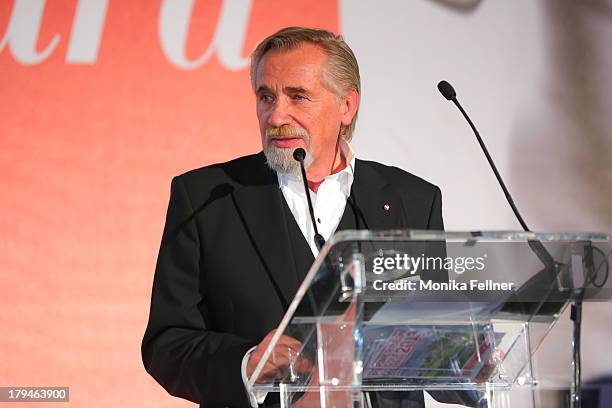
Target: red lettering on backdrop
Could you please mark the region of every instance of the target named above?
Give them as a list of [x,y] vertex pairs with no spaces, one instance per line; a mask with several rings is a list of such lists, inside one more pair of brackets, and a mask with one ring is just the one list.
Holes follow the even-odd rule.
[[[0,350],[13,350],[3,354],[0,375],[15,384],[55,384],[71,386],[71,401],[78,406],[113,406],[119,399],[125,406],[166,406],[170,397],[144,373],[137,350],[146,322],[153,270],[164,218],[171,176],[192,168],[260,150],[260,145],[246,61],[248,54],[264,36],[286,25],[306,25],[338,30],[338,5],[334,1],[286,0],[237,1],[145,0],[15,0],[0,2],[0,171],[3,189],[0,199],[2,246],[0,253],[0,298],[6,306],[0,316],[0,327],[7,327],[0,339]],[[179,17],[189,26],[162,26],[165,11],[169,20]]]

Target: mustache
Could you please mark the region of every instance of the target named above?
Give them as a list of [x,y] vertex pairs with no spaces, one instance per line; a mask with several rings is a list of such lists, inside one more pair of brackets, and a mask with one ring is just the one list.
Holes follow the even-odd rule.
[[266,139],[274,137],[300,137],[308,141],[309,137],[308,133],[303,129],[296,128],[288,125],[283,125],[279,127],[270,127],[266,128],[265,133]]

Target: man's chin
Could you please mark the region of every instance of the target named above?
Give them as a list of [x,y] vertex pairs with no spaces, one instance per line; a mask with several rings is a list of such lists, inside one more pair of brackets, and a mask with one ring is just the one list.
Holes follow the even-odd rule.
[[[266,161],[269,167],[279,173],[289,175],[300,175],[301,173],[299,161],[294,160],[293,153],[296,148],[301,147],[300,145],[293,147],[278,147],[270,144],[263,150],[267,160]],[[311,161],[308,153],[304,164],[307,168]]]

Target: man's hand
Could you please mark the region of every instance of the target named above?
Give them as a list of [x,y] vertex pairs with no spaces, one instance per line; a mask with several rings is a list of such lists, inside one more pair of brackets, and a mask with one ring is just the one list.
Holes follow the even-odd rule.
[[[260,374],[259,378],[280,378],[289,373],[294,374],[311,372],[313,365],[309,359],[300,354],[301,342],[291,337],[285,335],[281,335],[272,353],[266,362]],[[250,378],[255,370],[272,339],[276,330],[271,330],[251,354],[248,360],[246,370],[247,377]]]

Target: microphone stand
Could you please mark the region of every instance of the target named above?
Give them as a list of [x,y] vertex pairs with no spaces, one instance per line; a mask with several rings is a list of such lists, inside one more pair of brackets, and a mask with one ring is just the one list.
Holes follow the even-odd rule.
[[325,243],[325,240],[318,230],[315,220],[314,212],[309,191],[305,169],[304,164],[304,160],[306,156],[305,150],[301,148],[297,148],[293,153],[294,159],[300,163],[300,168],[309,210],[310,216],[312,223],[315,235],[314,236],[314,240],[318,250],[320,251]]
[[[584,288],[579,288],[574,290],[574,294],[571,308],[570,317],[573,322],[572,357],[572,363],[573,373],[570,394],[570,408],[581,408],[582,400],[581,367],[581,340],[582,308],[584,293]],[[479,133],[471,120],[456,98],[456,93],[451,84],[446,81],[440,81],[438,84],[438,89],[446,99],[451,101],[455,104],[469,124],[473,131],[481,148],[483,151],[498,181],[511,208],[522,227],[525,232],[531,232],[527,225],[521,216],[494,163]],[[553,268],[552,271],[556,270],[559,266],[545,248],[540,241],[529,240],[528,244],[532,250],[544,264],[546,269]]]

